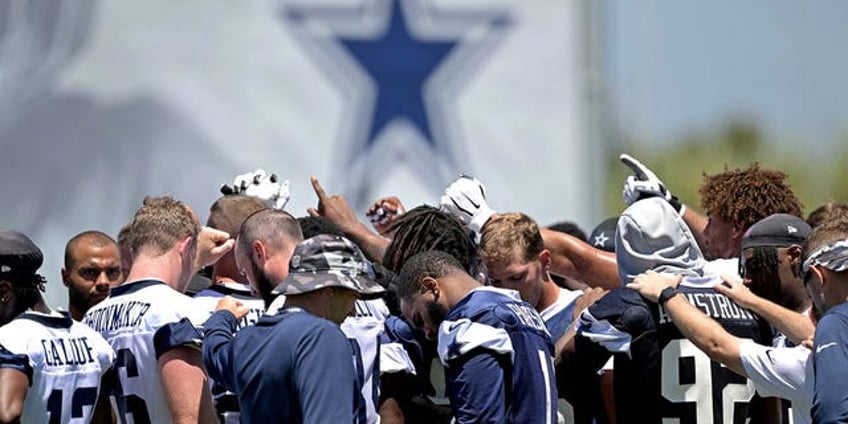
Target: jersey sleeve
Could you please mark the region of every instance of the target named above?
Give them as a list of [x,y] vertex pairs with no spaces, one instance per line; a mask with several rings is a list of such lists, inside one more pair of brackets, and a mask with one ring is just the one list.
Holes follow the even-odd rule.
[[814,366],[815,373],[814,396],[812,412],[813,422],[818,423],[837,423],[848,422],[848,402],[845,398],[848,391],[848,336],[848,321],[844,315],[837,313],[827,313],[818,324],[815,335]]
[[27,376],[30,385],[32,384],[33,370],[27,355],[23,354],[16,354],[11,352],[1,345],[0,346],[0,368],[8,368],[15,369],[23,373]]
[[776,348],[760,345],[746,339],[740,346],[740,358],[748,376],[752,380],[757,391],[761,396],[767,397],[773,396],[791,400],[805,386],[807,364],[810,357],[810,351],[804,347],[792,348]]
[[233,314],[227,311],[217,311],[206,321],[204,328],[202,354],[204,364],[210,378],[230,391],[236,391],[232,370],[234,369],[232,362],[234,353],[232,346],[233,334],[238,322]]
[[508,333],[504,329],[470,321],[469,319],[464,318],[456,321],[443,321],[439,328],[438,345],[438,353],[442,363],[446,365],[450,362],[478,349],[485,349],[497,354],[507,354],[512,361],[514,354],[512,343]]
[[656,325],[650,310],[645,302],[638,293],[630,289],[625,288],[621,289],[615,289],[579,315],[577,331],[578,335],[599,344],[611,352],[630,354],[631,344],[633,340],[648,332],[656,331]]
[[501,423],[506,422],[506,409],[507,402],[505,398],[506,388],[504,365],[500,362],[504,358],[496,356],[495,352],[483,348],[479,348],[464,357],[453,359],[446,368],[447,379],[450,383],[450,393],[455,415],[455,422],[459,424],[468,423]]
[[178,321],[165,324],[157,330],[154,335],[154,346],[157,360],[163,354],[169,350],[178,347],[192,347],[199,348],[201,345],[202,336],[200,332],[192,323],[188,318],[183,318]]
[[413,332],[405,322],[396,317],[389,316],[384,324],[384,330],[380,336],[380,353],[379,357],[381,374],[404,373],[415,375],[416,371],[415,360],[413,359],[415,355],[423,356],[421,347],[415,339]]
[[354,399],[361,395],[357,386],[351,350],[348,340],[340,330],[329,323],[324,323],[325,327],[308,332],[298,343],[293,374],[296,391],[300,397],[300,408],[304,423],[354,423]]

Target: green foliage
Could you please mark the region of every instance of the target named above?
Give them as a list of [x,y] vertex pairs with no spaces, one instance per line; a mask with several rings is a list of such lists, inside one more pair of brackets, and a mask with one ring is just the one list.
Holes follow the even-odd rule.
[[[700,211],[698,189],[705,173],[709,175],[721,172],[725,169],[742,168],[758,161],[762,167],[781,170],[787,174],[789,183],[804,206],[805,214],[829,200],[848,201],[848,152],[832,155],[819,155],[807,154],[809,149],[802,147],[804,154],[782,152],[763,139],[755,125],[743,122],[733,122],[717,133],[708,135],[691,135],[660,149],[647,143],[634,143],[633,147],[622,151],[629,153],[650,167],[686,205]],[[607,161],[607,175],[605,195],[605,211],[611,215],[620,213],[625,206],[621,198],[622,185],[630,170],[618,161],[618,152],[612,152]]]

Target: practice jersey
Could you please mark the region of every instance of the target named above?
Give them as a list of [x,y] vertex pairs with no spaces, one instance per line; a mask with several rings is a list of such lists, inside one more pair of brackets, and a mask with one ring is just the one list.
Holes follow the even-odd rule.
[[560,288],[558,296],[555,302],[544,310],[539,313],[544,321],[554,343],[565,333],[572,322],[575,306],[575,302],[584,292],[576,290],[571,290]]
[[193,299],[178,292],[159,280],[139,280],[113,288],[108,298],[93,307],[86,313],[83,322],[101,334],[109,342],[116,352],[116,362],[115,367],[118,379],[113,395],[118,417],[123,422],[144,423],[172,423],[171,413],[162,388],[158,359],[164,353],[173,348],[186,346],[199,348],[202,336],[197,328],[208,316],[208,312],[199,309]]
[[336,325],[329,321],[310,314],[299,308],[284,308],[275,314],[263,316],[256,324],[245,328],[233,336],[235,317],[227,311],[216,312],[204,326],[203,360],[210,377],[220,382],[228,389],[238,394],[243,423],[355,423],[355,413],[360,395],[351,358],[350,343]]
[[[199,292],[193,296],[196,304],[210,316],[214,313],[220,299],[226,296],[230,296],[238,300],[249,308],[249,312],[239,320],[236,331],[253,324],[265,313],[265,306],[263,300],[252,296],[250,286],[234,282],[222,282],[213,285]],[[223,423],[239,423],[239,409],[237,397],[234,393],[228,391],[212,380],[210,385],[213,398],[219,418]]]
[[472,291],[449,311],[439,328],[438,345],[439,356],[446,368],[446,380],[457,423],[555,423],[557,419],[557,392],[554,382],[553,361],[553,344],[544,322],[532,306],[521,300],[517,292],[489,287],[482,287]]
[[848,422],[848,399],[846,395],[848,391],[848,338],[848,302],[831,307],[820,319],[816,328],[814,348],[814,370],[815,374],[813,407],[811,412],[814,423],[839,423]]
[[747,374],[753,382],[756,389],[760,396],[768,397],[772,396],[790,400],[792,417],[790,424],[807,424],[812,422],[810,412],[812,406],[814,377],[811,351],[804,346],[788,347],[768,347],[747,341],[740,344],[740,358]]
[[21,423],[89,423],[100,392],[102,375],[112,366],[115,356],[113,350],[99,334],[86,326],[72,320],[68,314],[49,315],[26,311],[0,329],[0,368],[16,369],[26,374],[29,380],[29,388],[26,395],[21,418]]
[[[749,404],[755,393],[753,383],[720,364],[711,360],[679,331],[663,308],[653,303],[646,302],[637,292],[626,288],[613,290],[581,314],[578,332],[577,358],[595,353],[584,342],[589,339],[616,353],[614,382],[618,422],[655,423],[679,422],[700,424],[743,423],[749,415]],[[765,345],[771,345],[771,327],[757,316],[714,290],[713,286],[723,281],[717,277],[686,277],[678,288],[690,303],[718,322],[730,333],[737,337]]]
[[357,380],[360,386],[365,407],[364,412],[365,416],[357,417],[357,421],[372,424],[379,422],[377,407],[379,403],[380,347],[380,337],[384,330],[385,321],[389,314],[388,307],[382,299],[375,299],[371,300],[355,300],[353,315],[346,318],[341,325],[341,330],[350,340]]

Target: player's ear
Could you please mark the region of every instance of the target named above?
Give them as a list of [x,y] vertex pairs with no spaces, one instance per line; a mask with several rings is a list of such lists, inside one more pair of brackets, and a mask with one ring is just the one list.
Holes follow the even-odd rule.
[[70,282],[70,271],[66,270],[67,269],[63,268],[61,270],[61,275],[63,284],[67,287],[69,286]]
[[422,279],[421,292],[422,294],[428,292],[438,290],[438,282],[434,278],[427,276]]
[[538,257],[541,264],[543,267],[547,272],[551,262],[551,256],[549,250],[545,249],[543,249],[540,253]]

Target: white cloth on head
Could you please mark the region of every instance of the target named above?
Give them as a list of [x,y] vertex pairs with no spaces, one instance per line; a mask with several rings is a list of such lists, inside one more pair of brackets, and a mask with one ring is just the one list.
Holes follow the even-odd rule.
[[620,278],[625,285],[633,281],[636,276],[648,270],[689,275],[701,275],[706,262],[694,236],[688,226],[673,208],[663,199],[654,197],[635,202],[622,213],[618,221],[615,242],[615,248]]

